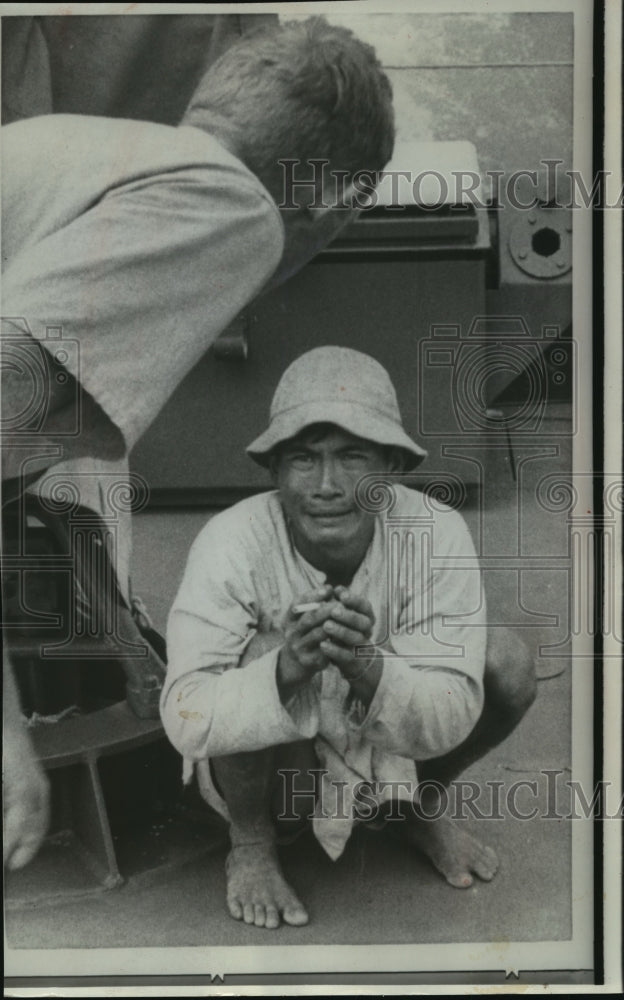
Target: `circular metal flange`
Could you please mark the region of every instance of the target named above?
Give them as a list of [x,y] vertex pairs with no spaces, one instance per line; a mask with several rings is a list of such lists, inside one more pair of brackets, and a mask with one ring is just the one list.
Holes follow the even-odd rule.
[[536,278],[547,279],[561,276],[570,271],[572,264],[572,223],[569,211],[558,208],[537,207],[524,214],[514,224],[509,237],[509,249],[513,260],[524,272]]

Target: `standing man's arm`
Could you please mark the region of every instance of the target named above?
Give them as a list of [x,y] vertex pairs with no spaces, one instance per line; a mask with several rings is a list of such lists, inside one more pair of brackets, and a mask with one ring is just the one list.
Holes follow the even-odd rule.
[[[46,418],[38,433],[34,458],[20,433],[3,435],[3,479],[14,479],[26,469],[40,473],[47,464],[86,456],[107,458],[111,432],[127,451],[151,422],[183,376],[238,311],[257,292],[279,261],[282,250],[282,227],[277,210],[256,180],[227,154],[216,180],[216,199],[201,169],[191,167],[134,179],[112,188],[105,197],[88,197],[92,178],[79,148],[72,151],[71,122],[80,130],[86,124],[78,119],[48,117],[9,126],[3,137],[3,282],[3,345],[24,361],[3,373],[3,411],[10,429],[31,400],[37,342],[50,352],[52,369],[65,367],[71,378],[33,387],[46,397],[36,401]],[[20,704],[10,664],[5,663],[5,863],[17,868],[34,856],[47,827],[47,784],[22,723]],[[133,151],[133,130],[138,133],[144,123],[113,123],[116,128],[128,128],[127,156]],[[106,152],[106,122],[98,119],[90,124],[101,139]],[[42,186],[25,184],[24,178],[36,176],[32,163],[41,165]],[[56,127],[63,164],[57,161],[53,140]],[[48,338],[49,327],[62,334],[62,342]],[[175,142],[178,132],[172,128],[168,133]],[[120,182],[125,161],[119,163]]]
[[20,702],[12,666],[9,658],[5,653],[3,665],[3,802],[4,832],[3,864],[11,869],[21,868],[35,856],[47,831],[49,820],[49,785],[48,780],[34,752],[31,740],[23,724]]

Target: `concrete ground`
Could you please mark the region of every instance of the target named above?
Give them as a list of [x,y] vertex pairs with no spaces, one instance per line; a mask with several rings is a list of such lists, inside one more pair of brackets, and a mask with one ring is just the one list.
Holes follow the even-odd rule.
[[[484,572],[491,623],[514,623],[536,655],[540,680],[537,700],[514,734],[464,775],[464,780],[499,782],[501,819],[462,818],[467,828],[497,850],[501,868],[493,882],[462,890],[450,888],[424,859],[383,833],[358,828],[341,859],[332,864],[310,834],[281,852],[287,876],[308,906],[311,918],[308,927],[270,932],[233,922],[225,907],[224,857],[227,849],[222,827],[206,813],[181,822],[180,817],[164,817],[130,842],[119,839],[120,866],[128,877],[125,886],[97,893],[78,873],[70,845],[48,845],[30,869],[11,874],[7,882],[6,933],[12,948],[65,948],[215,945],[342,944],[567,940],[571,935],[571,823],[541,819],[521,820],[510,815],[510,788],[517,780],[536,781],[538,793],[525,785],[514,803],[523,812],[546,803],[545,769],[561,771],[560,781],[568,777],[571,764],[571,672],[569,660],[539,654],[540,646],[564,641],[567,629],[566,574],[560,569],[531,569],[531,560],[552,554],[563,565],[567,547],[566,512],[544,511],[536,499],[539,479],[552,473],[570,474],[569,411],[553,407],[539,443],[555,444],[557,452],[528,459],[519,439],[513,441],[519,481],[513,481],[507,448],[492,451],[485,473],[484,517],[481,524],[477,506],[463,510],[484,557],[504,557]],[[500,812],[484,793],[475,803],[485,815]],[[525,556],[525,568],[521,574],[512,565],[513,554]]]

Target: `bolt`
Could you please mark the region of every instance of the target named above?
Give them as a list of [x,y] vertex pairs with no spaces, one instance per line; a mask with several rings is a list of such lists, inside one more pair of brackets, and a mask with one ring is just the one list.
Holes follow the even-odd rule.
[[535,215],[533,214],[532,214],[528,216],[528,221],[530,225],[534,225],[535,224],[537,220]]
[[518,253],[518,257],[523,260],[526,259],[527,255],[527,251],[525,250],[520,250]]
[[572,233],[573,229],[571,222],[570,224],[567,224],[565,228],[567,233]]
[[566,267],[566,261],[559,259],[561,260],[557,260],[556,264],[557,268],[562,269]]

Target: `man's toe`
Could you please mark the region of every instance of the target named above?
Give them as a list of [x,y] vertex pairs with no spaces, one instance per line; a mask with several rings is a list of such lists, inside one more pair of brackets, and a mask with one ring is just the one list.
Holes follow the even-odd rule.
[[308,923],[309,917],[302,904],[297,901],[290,904],[284,908],[283,914],[285,922],[293,926],[301,926]]
[[254,904],[254,920],[255,926],[260,927],[265,927],[266,917],[265,908],[264,904]]
[[453,872],[447,873],[446,878],[449,884],[455,888],[462,889],[470,888],[473,883],[473,879],[471,875],[468,871],[455,871]]
[[266,918],[265,927],[268,929],[276,929],[280,923],[279,913],[277,907],[273,905],[268,905],[266,908]]
[[230,914],[234,919],[239,920],[243,919],[243,909],[241,904],[239,900],[233,897],[232,898],[228,897],[227,903]]
[[243,909],[243,916],[245,923],[249,924],[253,924],[255,921],[255,914],[254,905],[251,903],[245,903]]
[[487,847],[482,850],[481,854],[477,859],[474,865],[474,870],[479,877],[485,881],[490,881],[494,876],[498,868],[498,859],[494,851]]

